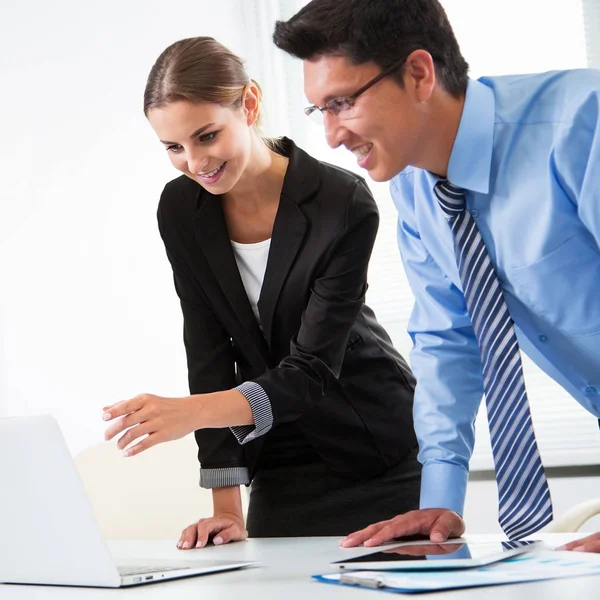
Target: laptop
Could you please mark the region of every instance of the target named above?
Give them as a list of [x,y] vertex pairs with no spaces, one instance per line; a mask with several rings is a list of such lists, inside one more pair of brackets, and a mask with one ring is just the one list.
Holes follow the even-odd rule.
[[116,564],[100,532],[68,448],[58,425],[52,415],[0,419],[0,583],[111,587],[131,586],[242,568],[257,563],[214,560],[158,561],[152,560],[130,561],[125,565]]

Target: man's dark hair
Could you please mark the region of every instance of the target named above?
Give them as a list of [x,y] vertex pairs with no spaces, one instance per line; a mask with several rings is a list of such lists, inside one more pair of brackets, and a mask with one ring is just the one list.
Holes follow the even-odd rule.
[[[415,50],[424,49],[430,53],[434,61],[439,79],[444,88],[455,97],[459,97],[465,93],[468,79],[468,65],[463,57],[445,12],[438,0],[313,0],[286,22],[280,20],[276,23],[273,40],[279,48],[292,55],[303,60],[322,55],[346,56],[354,65],[373,61],[383,69],[406,57]],[[397,81],[402,84],[400,76]]]

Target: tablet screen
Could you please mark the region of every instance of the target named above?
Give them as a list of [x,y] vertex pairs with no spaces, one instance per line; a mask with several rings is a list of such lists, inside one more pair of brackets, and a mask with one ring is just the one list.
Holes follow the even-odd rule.
[[342,568],[361,569],[387,569],[424,568],[461,568],[469,566],[477,566],[494,562],[528,551],[540,546],[542,542],[530,541],[511,541],[510,542],[482,543],[448,542],[439,544],[429,543],[421,543],[414,545],[403,545],[332,563]]

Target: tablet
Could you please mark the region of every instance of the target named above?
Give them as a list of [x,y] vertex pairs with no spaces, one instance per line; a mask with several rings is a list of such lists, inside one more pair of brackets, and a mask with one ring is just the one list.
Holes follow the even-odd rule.
[[435,569],[458,569],[481,566],[500,561],[510,557],[543,548],[544,544],[540,541],[514,541],[502,542],[470,543],[459,541],[452,541],[437,544],[426,542],[397,546],[348,559],[331,563],[334,566],[347,570],[412,570]]

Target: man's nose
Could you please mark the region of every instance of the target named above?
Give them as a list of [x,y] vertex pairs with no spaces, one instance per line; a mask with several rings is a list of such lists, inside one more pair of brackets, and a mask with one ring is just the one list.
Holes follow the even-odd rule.
[[339,117],[335,115],[330,114],[330,111],[325,111],[323,115],[323,123],[325,130],[326,141],[330,147],[334,149],[338,147],[342,144],[347,132],[346,128],[341,125]]

